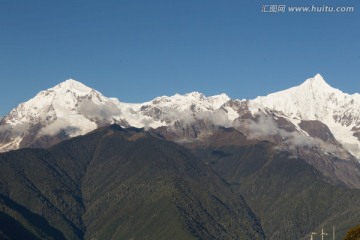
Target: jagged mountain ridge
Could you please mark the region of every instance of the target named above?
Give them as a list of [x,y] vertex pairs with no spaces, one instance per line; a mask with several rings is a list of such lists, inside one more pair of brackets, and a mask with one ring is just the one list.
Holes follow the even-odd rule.
[[[124,127],[152,128],[167,127],[183,129],[200,121],[200,125],[207,126],[200,133],[194,134],[195,138],[213,133],[208,131],[213,126],[235,127],[245,133],[252,138],[269,140],[269,136],[278,135],[286,145],[291,141],[291,145],[318,145],[322,148],[330,143],[333,149],[341,149],[336,151],[324,150],[336,154],[343,158],[349,157],[346,151],[359,158],[360,154],[359,146],[360,126],[360,94],[349,95],[329,86],[319,74],[307,80],[299,86],[251,100],[232,100],[225,94],[207,97],[200,93],[196,92],[180,95],[158,97],[151,101],[138,104],[124,103],[115,98],[109,98],[77,81],[70,79],[48,90],[42,91],[29,101],[21,104],[1,120],[0,127],[0,152],[30,146],[37,146],[46,147],[67,138],[84,134],[99,127],[115,123],[119,124]],[[316,121],[327,126],[330,131],[323,133],[309,132],[309,129],[316,129],[316,126],[304,128],[301,121]],[[320,138],[324,135],[334,136],[335,141],[327,142],[328,137]]]

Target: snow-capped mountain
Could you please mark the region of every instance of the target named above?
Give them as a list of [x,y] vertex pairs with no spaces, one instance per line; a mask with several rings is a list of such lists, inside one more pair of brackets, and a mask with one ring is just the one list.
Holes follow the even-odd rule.
[[[88,87],[77,81],[70,79],[59,84],[52,88],[42,91],[33,98],[26,102],[19,105],[3,118],[0,124],[1,143],[0,147],[0,151],[5,151],[30,146],[46,146],[67,138],[84,134],[101,126],[117,123],[125,127],[131,126],[141,128],[156,128],[162,126],[172,125],[176,121],[192,121],[195,115],[205,111],[214,111],[220,108],[226,101],[231,100],[224,94],[216,96],[207,97],[197,92],[181,95],[177,94],[171,97],[164,96],[156,98],[152,101],[139,104],[124,103],[120,102],[115,98],[107,98],[97,91]],[[49,136],[53,139],[49,143]],[[51,137],[55,135],[57,139]]]
[[360,152],[359,143],[360,137],[359,133],[360,127],[360,94],[349,95],[337,89],[333,88],[327,84],[321,75],[317,74],[314,78],[309,79],[299,86],[275,93],[270,94],[264,97],[259,97],[251,101],[249,105],[252,112],[255,113],[260,109],[268,109],[276,113],[276,115],[285,117],[297,127],[302,121],[317,120],[327,125],[334,137],[338,141],[355,156],[360,157]]
[[[360,115],[360,94],[349,95],[329,86],[319,74],[298,86],[251,100],[232,100],[225,94],[208,97],[196,92],[183,95],[163,96],[144,103],[124,103],[115,98],[109,98],[77,81],[69,79],[49,89],[42,91],[29,101],[20,104],[0,121],[0,152],[26,147],[47,147],[69,138],[87,133],[99,127],[116,123],[124,127],[133,127],[149,129],[158,135],[183,144],[199,144],[205,146],[212,143],[232,145],[243,144],[247,141],[270,141],[280,148],[290,152],[306,161],[334,181],[351,187],[360,188]],[[228,137],[222,127],[235,129],[236,133]]]
[[67,138],[87,133],[99,127],[115,123],[124,127],[153,128],[165,127],[178,128],[177,135],[186,128],[195,128],[193,124],[197,122],[198,132],[210,129],[208,125],[230,127],[235,127],[249,137],[261,139],[272,140],[290,145],[300,145],[307,141],[316,144],[323,142],[327,145],[331,144],[337,147],[341,145],[355,156],[360,158],[359,144],[360,132],[360,94],[349,95],[333,88],[326,83],[319,74],[307,80],[299,86],[251,100],[232,100],[225,94],[207,97],[200,93],[196,92],[183,95],[166,96],[158,97],[148,102],[136,104],[119,102],[118,99],[105,97],[101,93],[74,80],[67,80],[54,87],[41,92],[28,101],[19,105],[0,121],[0,152],[30,146],[47,146]]

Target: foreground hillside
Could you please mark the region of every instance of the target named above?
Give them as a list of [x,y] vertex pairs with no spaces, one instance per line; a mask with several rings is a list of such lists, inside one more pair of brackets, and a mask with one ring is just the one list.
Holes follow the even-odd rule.
[[153,137],[137,129],[124,129],[116,125],[99,129],[87,135],[62,142],[48,149],[22,149],[1,154],[0,159],[0,220],[0,238],[7,239],[186,239],[266,239],[258,219],[239,194],[232,191],[229,185],[220,178],[208,167],[179,145]]
[[[324,175],[309,163],[293,154],[281,150],[274,144],[266,141],[250,142],[245,140],[241,141],[240,133],[232,129],[227,129],[218,132],[216,138],[222,141],[214,141],[210,139],[200,144],[186,144],[196,156],[210,166],[231,185],[234,191],[242,194],[250,206],[260,218],[266,235],[268,239],[309,239],[310,232],[318,232],[323,227],[330,232],[333,226],[340,230],[336,232],[337,239],[343,238],[348,228],[358,222],[360,218],[360,190],[352,189]],[[239,140],[234,141],[234,136]]]

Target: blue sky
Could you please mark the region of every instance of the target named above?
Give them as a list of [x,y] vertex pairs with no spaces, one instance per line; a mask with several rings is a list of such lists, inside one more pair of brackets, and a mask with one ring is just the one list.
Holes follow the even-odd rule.
[[[98,90],[108,97],[116,97],[125,102],[141,102],[149,100],[157,96],[196,91],[209,95],[225,92],[232,98],[252,98],[297,85],[320,72],[329,84],[348,93],[360,92],[360,2],[348,0],[337,1],[307,0],[218,0],[103,0],[0,0],[0,115],[4,115],[21,102],[26,101],[40,91],[53,86],[67,79],[72,78]],[[292,6],[354,6],[354,13],[261,13],[262,5],[276,5]]]

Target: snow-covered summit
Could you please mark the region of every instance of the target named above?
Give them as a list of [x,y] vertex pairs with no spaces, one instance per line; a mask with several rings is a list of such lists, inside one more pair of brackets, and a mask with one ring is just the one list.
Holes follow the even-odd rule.
[[[343,171],[343,162],[337,168],[332,161],[326,163],[329,168],[324,168],[324,162],[333,156],[351,161],[352,157],[350,153],[360,159],[360,94],[350,95],[332,87],[319,74],[294,87],[251,100],[232,100],[225,94],[206,96],[198,91],[182,95],[162,96],[143,103],[124,103],[115,98],[107,98],[99,92],[73,79],[69,79],[51,88],[40,92],[33,98],[26,102],[20,104],[0,121],[0,152],[26,147],[47,147],[69,138],[87,133],[99,127],[115,123],[124,127],[153,128],[158,128],[159,133],[170,140],[184,142],[201,141],[219,136],[219,126],[226,127],[233,127],[248,139],[265,140],[270,141],[300,157],[304,157],[320,170],[353,186],[360,186],[358,179],[359,173],[355,170]],[[316,149],[309,156],[307,149]],[[237,139],[227,139],[230,144]],[[352,177],[345,177],[350,172]]]
[[328,85],[319,73],[315,77],[307,79],[304,83],[296,87],[270,94],[266,96],[260,97],[250,101],[250,110],[254,113],[261,109],[266,109],[279,112],[291,120],[294,124],[298,124],[301,120],[318,120],[326,124],[337,139],[345,146],[351,146],[353,154],[360,156],[359,142],[353,131],[356,127],[360,125],[360,99],[359,94],[350,95]]
[[93,89],[76,80],[72,79],[68,79],[61,83],[48,90],[53,90],[58,92],[59,93],[64,93],[68,91],[71,91],[77,94],[78,95],[85,95],[91,92]]
[[[354,111],[354,102],[358,100],[356,95],[352,95],[346,94],[337,89],[333,88],[327,84],[319,73],[315,77],[307,79],[304,83],[296,87],[270,94],[264,97],[258,97],[250,102],[253,108],[264,107],[285,113],[285,115],[305,120],[317,119],[318,120],[325,120],[333,117],[334,112],[340,110],[340,106],[343,111],[353,109]],[[360,107],[359,103],[355,108]]]
[[[20,104],[9,113],[2,121],[0,127],[0,134],[6,134],[3,146],[0,145],[0,151],[17,148],[22,146],[24,136],[32,135],[33,141],[44,136],[49,135],[64,134],[70,137],[84,134],[100,126],[115,123],[125,126],[143,127],[147,128],[150,127],[155,128],[167,125],[172,124],[181,117],[193,116],[200,112],[209,111],[215,111],[231,98],[224,94],[208,97],[198,92],[194,92],[184,95],[176,94],[170,97],[166,96],[156,98],[149,102],[134,104],[119,102],[117,98],[109,98],[104,96],[99,92],[73,79],[69,79],[51,88],[40,92],[33,98],[26,102]],[[8,143],[16,140],[16,143],[8,145]]]
[[301,84],[301,86],[305,86],[309,88],[315,89],[326,88],[331,88],[331,86],[327,84],[327,83],[324,79],[320,74],[317,74],[312,78],[307,79],[304,83]]
[[335,94],[339,95],[344,94],[339,90],[330,86],[319,73],[315,77],[307,79],[306,81],[297,87],[294,88],[296,89],[298,94],[312,94],[315,99],[318,100],[318,98],[325,97],[330,94]]
[[148,103],[159,107],[170,107],[176,109],[183,110],[196,107],[200,111],[211,110],[215,110],[219,108],[226,102],[231,99],[224,93],[219,95],[211,96],[207,97],[201,93],[197,92],[192,92],[184,95],[176,94],[172,96],[164,96],[155,98],[154,100]]
[[319,73],[298,86],[251,100],[232,100],[225,94],[206,96],[198,92],[194,92],[182,95],[178,94],[171,96],[161,96],[147,102],[134,104],[120,102],[117,98],[107,98],[99,92],[73,79],[69,79],[53,87],[38,93],[35,97],[24,103],[20,104],[15,108],[0,122],[0,133],[3,137],[0,143],[0,151],[12,149],[31,145],[31,141],[35,141],[44,136],[61,134],[70,137],[86,133],[100,126],[117,123],[125,127],[129,126],[151,128],[157,128],[163,126],[172,126],[176,123],[187,125],[197,120],[203,120],[211,124],[225,126],[233,126],[237,119],[246,111],[250,111],[255,116],[259,110],[263,112],[271,111],[288,119],[296,126],[303,120],[318,120],[326,124],[337,139],[350,149],[355,147],[360,154],[359,142],[353,131],[360,130],[360,94],[349,95],[329,86]]
[[24,103],[22,103],[16,108],[11,111],[10,114],[5,117],[5,122],[11,125],[36,123],[46,121],[56,120],[59,118],[65,118],[79,113],[79,103],[85,99],[90,99],[92,102],[97,104],[108,99],[95,90],[88,87],[77,81],[71,79],[63,82],[53,87],[38,93],[35,97]]

